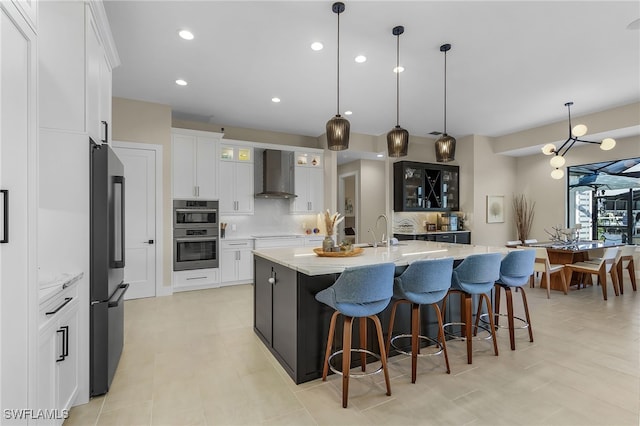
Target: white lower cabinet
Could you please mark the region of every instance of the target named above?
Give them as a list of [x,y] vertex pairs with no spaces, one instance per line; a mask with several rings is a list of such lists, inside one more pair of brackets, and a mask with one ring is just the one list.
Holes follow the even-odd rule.
[[37,408],[45,413],[48,418],[43,420],[42,424],[61,425],[77,395],[79,380],[78,352],[79,306],[77,287],[62,292],[41,306],[40,311],[40,323],[38,353]]
[[220,259],[219,263],[220,267],[221,285],[227,285],[253,282],[253,256],[252,252],[253,246],[253,240],[248,239],[246,240],[235,240],[221,241]]
[[173,271],[173,292],[194,290],[218,287],[220,282],[220,272],[218,268],[209,268],[205,269],[198,269],[182,271]]

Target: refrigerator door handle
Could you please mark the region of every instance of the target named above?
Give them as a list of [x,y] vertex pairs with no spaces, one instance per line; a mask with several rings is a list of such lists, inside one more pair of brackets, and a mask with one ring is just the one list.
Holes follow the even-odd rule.
[[125,284],[121,284],[118,288],[118,290],[121,290],[120,293],[115,301],[110,300],[108,303],[108,308],[117,307],[123,299],[124,295],[129,287],[130,283],[123,283]]
[[112,261],[112,267],[118,269],[125,267],[125,226],[124,222],[125,212],[125,180],[124,176],[113,176],[113,192],[114,196],[112,210],[113,208],[113,226],[112,230],[113,234]]
[[9,213],[9,209],[8,190],[0,190],[0,194],[2,194],[3,208],[3,225],[2,238],[0,241],[0,243],[8,243],[9,241],[8,237],[9,217],[8,219]]

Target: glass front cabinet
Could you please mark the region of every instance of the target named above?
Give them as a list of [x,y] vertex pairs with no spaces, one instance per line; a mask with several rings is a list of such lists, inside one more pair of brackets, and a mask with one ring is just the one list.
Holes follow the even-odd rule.
[[402,161],[394,163],[394,211],[455,211],[459,209],[459,167],[446,165]]

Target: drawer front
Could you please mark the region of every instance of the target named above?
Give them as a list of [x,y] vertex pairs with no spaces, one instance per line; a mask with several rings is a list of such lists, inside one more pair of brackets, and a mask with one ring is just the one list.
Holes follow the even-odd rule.
[[48,322],[55,320],[70,309],[70,306],[75,305],[78,301],[78,286],[76,285],[61,291],[60,293],[42,305],[39,310],[39,326],[41,329],[47,326]]
[[221,250],[236,250],[249,249],[253,249],[253,240],[227,240],[227,242],[224,239],[220,240],[220,246]]
[[455,238],[454,234],[451,234],[448,233],[444,234],[436,234],[436,241],[439,242],[448,242],[452,243],[455,242]]
[[200,269],[185,271],[178,271],[174,272],[174,287],[198,286],[201,285],[214,284],[219,282],[219,268],[211,268],[209,269]]

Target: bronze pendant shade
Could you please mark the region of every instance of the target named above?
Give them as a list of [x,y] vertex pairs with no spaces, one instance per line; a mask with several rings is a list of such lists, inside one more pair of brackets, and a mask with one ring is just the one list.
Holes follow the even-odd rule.
[[447,134],[446,125],[446,86],[447,88],[446,79],[446,54],[451,48],[451,44],[444,44],[440,46],[440,51],[444,53],[444,126],[444,133],[435,143],[436,162],[449,162],[455,160],[456,139]]
[[349,145],[350,122],[338,114],[329,120],[326,125],[326,131],[328,146],[329,150],[339,151],[348,149]]
[[445,162],[454,161],[455,157],[456,139],[445,133],[436,141],[435,147],[436,153],[436,162]]
[[400,72],[399,67],[399,37],[404,31],[404,26],[397,26],[392,29],[392,34],[397,37],[397,52],[396,75],[396,100],[397,120],[395,128],[387,133],[388,157],[400,157],[407,156],[408,152],[409,134],[407,130],[400,127],[399,122],[399,76]]
[[400,157],[407,156],[408,152],[408,146],[409,132],[399,126],[395,126],[395,128],[389,132],[387,134],[388,155],[391,157]]
[[336,115],[327,122],[326,126],[326,130],[328,149],[335,151],[347,150],[349,146],[349,141],[350,125],[349,121],[340,115],[339,99],[340,75],[340,13],[344,12],[346,6],[341,2],[337,2],[332,5],[332,11],[337,14],[338,18],[337,43],[337,110]]

